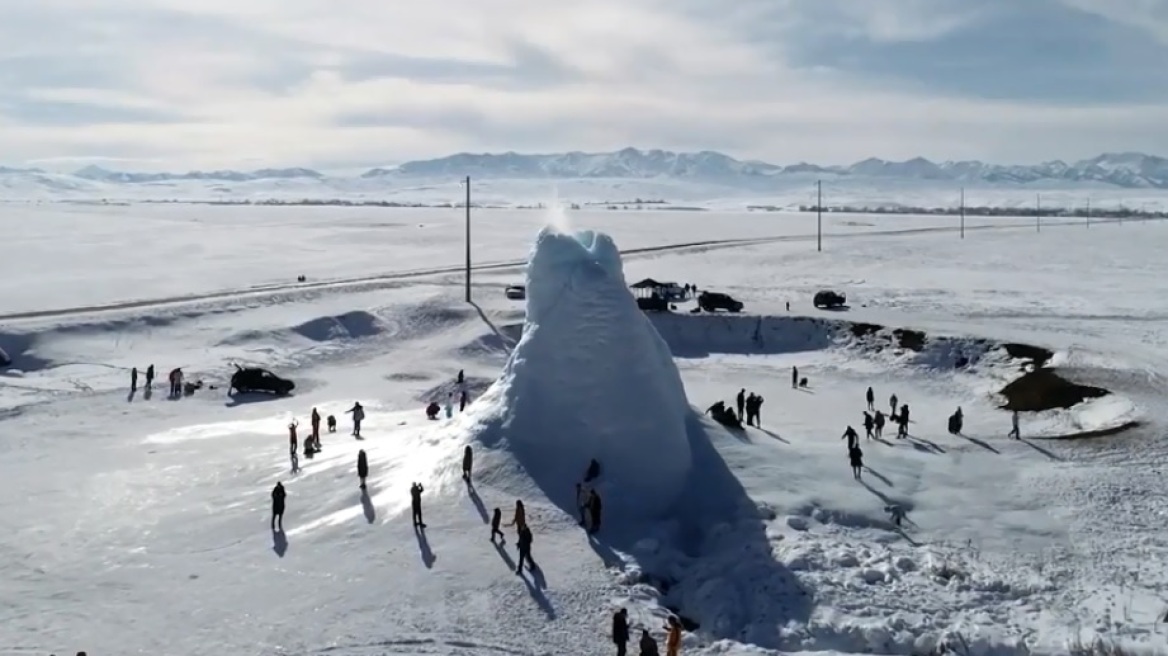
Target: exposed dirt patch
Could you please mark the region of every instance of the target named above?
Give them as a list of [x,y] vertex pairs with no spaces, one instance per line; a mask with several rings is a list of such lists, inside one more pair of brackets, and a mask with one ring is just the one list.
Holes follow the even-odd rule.
[[848,328],[852,335],[859,337],[864,337],[872,335],[883,329],[883,327],[875,324],[863,323],[852,323]]
[[1001,408],[1023,412],[1036,412],[1057,409],[1066,409],[1088,400],[1102,397],[1111,393],[1106,389],[1074,383],[1060,376],[1053,368],[1035,368],[1005,386],[1000,392],[1007,402]]
[[1047,363],[1053,357],[1054,353],[1048,349],[1029,345],[1013,343],[1004,343],[1002,346],[1010,357],[1025,360],[1032,362],[1035,369],[1044,367]]
[[901,328],[893,329],[893,334],[899,346],[917,352],[921,352],[924,348],[927,337],[924,332]]

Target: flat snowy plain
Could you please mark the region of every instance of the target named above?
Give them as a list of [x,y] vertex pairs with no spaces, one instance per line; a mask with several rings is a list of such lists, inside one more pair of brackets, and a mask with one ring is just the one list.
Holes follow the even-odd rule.
[[[608,654],[610,612],[620,606],[659,637],[668,605],[701,625],[685,635],[685,654],[931,653],[942,645],[973,654],[1060,653],[1095,636],[1150,649],[1168,648],[1159,619],[1168,607],[1168,491],[1163,402],[1167,369],[1168,224],[1096,223],[970,218],[962,240],[953,217],[824,215],[824,252],[816,253],[814,214],[578,213],[565,218],[534,211],[475,212],[475,262],[499,266],[474,274],[475,306],[462,302],[462,211],[146,206],[101,208],[46,205],[4,214],[7,249],[0,275],[0,346],[14,361],[0,376],[0,554],[0,653],[183,654]],[[475,404],[452,420],[426,421],[423,403],[444,398],[458,369],[465,369],[473,400],[500,374],[524,320],[523,303],[505,300],[502,287],[523,280],[523,261],[539,228],[548,221],[607,232],[623,251],[627,282],[650,276],[729,292],[746,303],[748,318],[655,318],[674,355],[691,405],[700,410],[745,388],[764,395],[763,428],[734,434],[702,421],[710,446],[692,479],[724,498],[700,500],[697,524],[644,526],[618,521],[628,499],[605,498],[617,521],[594,541],[516,465],[506,448],[477,447],[480,479],[472,495],[458,477],[460,454],[490,409]],[[936,352],[873,351],[835,340],[798,315],[914,328],[974,350],[977,337],[1046,346],[1074,380],[1109,388],[1115,395],[1071,409],[1023,416],[1021,442],[1005,438],[1011,421],[993,395],[1018,369],[994,353],[957,372]],[[184,368],[188,377],[221,384],[236,361],[261,364],[298,381],[294,396],[236,404],[221,387],[171,402],[160,389],[128,395],[130,367]],[[848,423],[858,427],[867,385],[884,407],[891,392],[913,407],[912,439],[863,442],[868,471],[853,481],[840,435]],[[486,516],[496,506],[509,515],[516,497],[526,501],[538,571],[514,574],[514,529],[502,547],[490,544]],[[341,419],[320,455],[289,474],[286,425],[297,418],[304,433],[312,407]],[[585,326],[565,336],[563,347],[611,369],[609,342],[590,343]],[[280,479],[289,491],[284,533],[269,532],[269,490]],[[426,534],[410,529],[407,489],[414,480],[425,484]],[[1039,439],[1132,420],[1142,426],[1117,436],[1080,440]],[[821,287],[848,292],[848,312],[817,312],[809,299]],[[775,317],[784,337],[763,348],[752,337],[757,316]],[[601,425],[628,421],[583,395],[573,400]],[[371,457],[370,495],[362,499],[353,470],[358,448]],[[361,442],[349,437],[347,408],[359,399],[368,409]],[[965,438],[946,434],[944,418],[959,404],[966,412]],[[884,508],[892,502],[907,509],[910,522],[898,532]],[[790,388],[791,365],[812,381],[807,392]],[[647,478],[662,453],[637,454]]]

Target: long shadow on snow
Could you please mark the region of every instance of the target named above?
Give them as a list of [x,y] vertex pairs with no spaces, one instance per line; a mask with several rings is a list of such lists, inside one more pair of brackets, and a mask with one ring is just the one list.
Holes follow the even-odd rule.
[[[624,566],[620,553],[632,555],[642,572],[642,582],[652,584],[663,592],[662,603],[699,624],[702,633],[714,639],[730,639],[771,649],[781,648],[780,627],[790,622],[806,624],[813,610],[813,598],[793,573],[773,556],[762,514],[711,442],[719,428],[707,426],[696,412],[691,412],[686,422],[693,463],[686,488],[672,510],[658,522],[620,515],[620,500],[607,500],[606,526],[588,542],[608,566]],[[572,518],[576,512],[572,487],[542,476],[537,468],[525,467],[550,500]]]

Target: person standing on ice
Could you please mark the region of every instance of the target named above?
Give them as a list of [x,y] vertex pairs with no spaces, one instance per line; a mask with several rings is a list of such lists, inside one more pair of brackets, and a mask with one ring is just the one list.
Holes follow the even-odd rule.
[[796,366],[792,366],[792,373],[791,382],[793,390],[798,388],[798,369]]
[[462,476],[464,481],[469,485],[471,484],[472,480],[473,454],[472,446],[468,444],[464,449],[462,464]]
[[145,386],[150,389],[155,375],[155,369],[153,364],[150,364],[147,368],[145,374]]
[[271,493],[272,505],[272,518],[271,525],[274,532],[278,527],[280,532],[282,532],[282,519],[285,509],[285,503],[286,493],[282,483],[278,481],[273,489]]
[[853,473],[854,478],[857,480],[861,480],[861,473],[863,466],[863,453],[859,446],[857,445],[849,449],[849,460]]
[[319,448],[320,436],[320,431],[321,417],[316,407],[313,407],[310,418],[311,432],[312,430],[311,439],[318,445],[317,448]]
[[427,526],[423,521],[422,513],[421,496],[424,491],[423,487],[420,483],[414,482],[410,489],[413,526],[417,529],[423,529]]
[[536,566],[531,556],[531,548],[533,540],[532,531],[525,525],[520,528],[517,543],[517,547],[519,556],[516,569],[517,574],[521,573],[524,563],[527,563],[529,569],[534,570]]
[[874,436],[875,421],[872,415],[865,411],[863,414],[864,418],[864,426],[866,430],[866,439],[872,439]]
[[666,642],[666,656],[678,656],[681,644],[681,625],[679,620],[676,615],[671,615],[668,620],[665,629],[667,633]]
[[1008,436],[1016,439],[1020,439],[1019,413],[1016,409],[1012,413],[1012,427],[1011,431]]
[[453,414],[453,392],[449,392],[444,408],[444,412],[447,419],[452,418]]
[[366,453],[363,449],[359,450],[357,462],[357,471],[360,483],[359,487],[362,491],[366,491],[366,479],[368,475],[368,465]]
[[352,435],[355,437],[361,437],[360,433],[361,423],[365,417],[364,407],[359,402],[355,402],[355,405],[350,409],[345,412],[353,414],[353,430]]
[[457,375],[456,382],[460,386],[464,384],[464,370],[459,370]]
[[874,434],[877,440],[882,438],[882,431],[885,425],[885,416],[882,411],[877,410],[874,419]]
[[852,426],[848,425],[841,439],[846,438],[849,450],[858,445],[858,434]]
[[642,629],[642,633],[639,642],[639,652],[640,656],[659,656],[658,644],[647,629]]
[[131,371],[131,391],[134,392],[137,390],[138,382],[138,371],[137,367],[133,367]]
[[895,393],[890,396],[890,416],[894,417],[897,416],[898,399]]
[[460,391],[459,404],[459,412],[463,412],[468,403],[468,392],[464,389]]
[[289,444],[291,453],[295,454],[298,447],[298,441],[295,421],[288,425],[289,431]]
[[744,411],[746,403],[746,393],[745,389],[741,389],[739,393],[737,394],[736,399],[737,416],[741,419],[745,417]]
[[579,526],[587,528],[587,518],[588,506],[591,496],[591,488],[586,484],[576,483],[576,503],[579,515]]
[[867,388],[866,394],[867,408],[870,411],[874,411],[874,391],[871,386]]
[[588,533],[594,534],[600,531],[602,514],[602,505],[600,496],[593,488],[590,493],[588,505],[589,515],[589,520]]
[[493,543],[497,535],[501,543],[505,543],[505,535],[500,529],[502,513],[500,508],[496,507],[493,512],[491,522],[491,534],[490,539]]
[[621,608],[613,615],[612,628],[612,639],[617,648],[617,656],[626,656],[627,652],[627,644],[630,638],[629,633],[628,616],[627,609]]

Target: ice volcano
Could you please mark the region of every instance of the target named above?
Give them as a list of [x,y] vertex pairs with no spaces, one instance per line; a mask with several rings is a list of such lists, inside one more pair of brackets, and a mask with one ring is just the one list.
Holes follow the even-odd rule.
[[601,463],[603,473],[597,485],[605,502],[606,514],[637,519],[667,512],[684,487],[692,460],[686,425],[690,410],[680,375],[667,345],[637,305],[625,281],[619,251],[610,236],[589,230],[570,234],[547,227],[539,233],[526,270],[527,306],[523,332],[500,377],[473,406],[480,420],[477,437],[486,446],[507,449],[555,504],[574,509],[574,487],[593,457]]

